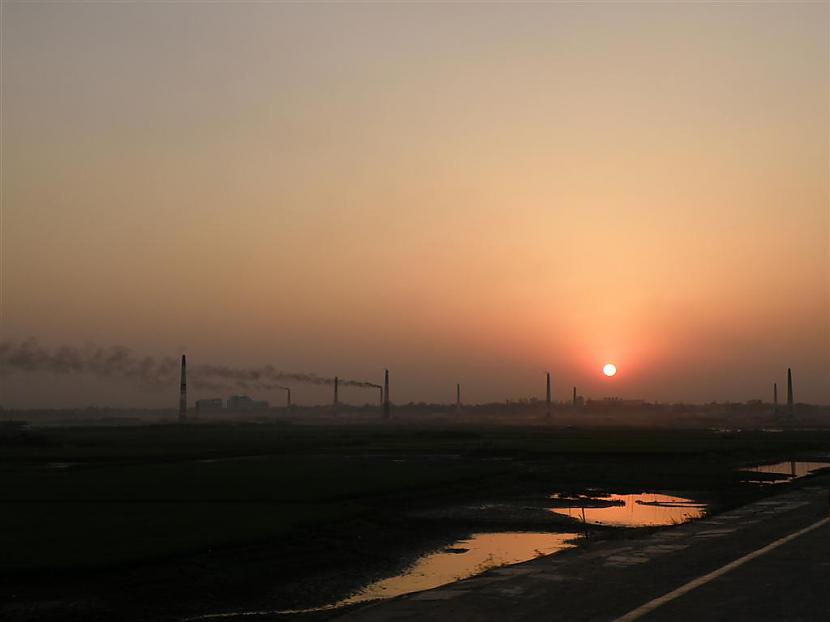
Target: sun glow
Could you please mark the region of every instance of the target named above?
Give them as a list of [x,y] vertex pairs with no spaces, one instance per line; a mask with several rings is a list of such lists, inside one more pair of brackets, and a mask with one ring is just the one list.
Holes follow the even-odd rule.
[[603,368],[603,372],[605,376],[612,377],[617,373],[617,369],[615,365],[611,363],[607,363]]

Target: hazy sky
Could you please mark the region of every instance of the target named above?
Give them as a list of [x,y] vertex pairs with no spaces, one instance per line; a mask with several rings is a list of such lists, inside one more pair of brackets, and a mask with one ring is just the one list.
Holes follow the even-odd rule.
[[[799,400],[830,402],[830,237],[828,179],[830,17],[828,3],[660,4],[649,3],[533,4],[21,3],[2,3],[3,341],[38,337],[43,345],[121,344],[146,354],[188,353],[194,362],[258,365],[380,381],[384,366],[391,369],[393,401],[451,401],[459,381],[469,402],[544,394],[544,369],[552,369],[555,399],[565,399],[574,383],[584,395],[674,400],[767,399],[792,365]],[[176,395],[87,378],[13,375],[0,378],[0,403],[8,407],[100,404],[176,405]],[[297,385],[294,398],[304,403],[328,399],[328,389]],[[375,399],[375,392],[352,388],[341,395],[356,403]],[[609,382],[599,372],[606,361],[616,362],[620,374]]]

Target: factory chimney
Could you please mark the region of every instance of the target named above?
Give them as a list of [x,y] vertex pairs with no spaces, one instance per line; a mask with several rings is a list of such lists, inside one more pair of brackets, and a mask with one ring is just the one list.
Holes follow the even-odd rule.
[[546,414],[549,418],[551,414],[551,383],[550,372],[546,372]]
[[575,386],[573,388],[572,400],[572,404],[575,409],[577,406],[577,390]]
[[335,409],[337,408],[339,403],[338,394],[338,389],[339,379],[336,375],[334,379],[334,384],[333,405]]
[[458,383],[456,389],[457,389],[456,394],[456,407],[459,411],[461,408],[461,387],[460,383]]
[[181,359],[180,391],[179,410],[178,417],[179,421],[184,421],[186,417],[187,401],[186,376],[186,355],[182,354]]
[[777,415],[778,413],[778,398],[777,383],[773,383],[773,414]]
[[787,399],[788,413],[790,417],[794,416],[794,405],[793,392],[792,377],[791,368],[788,368],[787,375]]
[[389,418],[390,414],[390,408],[389,385],[389,372],[386,368],[384,378],[384,385],[383,394],[384,398],[383,403],[383,418]]

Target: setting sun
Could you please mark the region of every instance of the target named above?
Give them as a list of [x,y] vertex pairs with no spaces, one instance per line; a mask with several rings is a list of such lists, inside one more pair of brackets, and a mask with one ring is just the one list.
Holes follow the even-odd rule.
[[608,363],[603,367],[603,371],[604,375],[610,377],[614,376],[617,372],[617,369],[615,365],[611,363]]

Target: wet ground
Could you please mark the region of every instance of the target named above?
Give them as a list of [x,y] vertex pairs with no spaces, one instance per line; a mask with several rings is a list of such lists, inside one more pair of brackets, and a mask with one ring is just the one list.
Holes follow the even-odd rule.
[[[352,595],[323,608],[328,609],[424,591],[483,573],[494,568],[508,566],[572,548],[584,532],[555,534],[548,533],[505,532],[478,534],[437,551],[426,554],[401,573],[371,583]],[[674,526],[706,517],[706,504],[686,497],[658,492],[625,493],[599,493],[578,495],[552,494],[548,511],[585,526],[601,526],[626,528]],[[798,479],[830,466],[830,460],[795,460],[745,467],[740,470],[764,474],[763,483],[775,483]],[[455,514],[500,517],[503,521],[519,514],[527,518],[536,514],[539,508],[525,499],[525,503],[489,504],[454,509]]]
[[797,460],[752,466],[742,469],[763,475],[761,478],[749,478],[748,481],[764,483],[774,483],[801,478],[821,469],[830,467],[830,459],[826,460]]
[[827,502],[830,476],[810,479],[803,487],[713,517],[658,531],[647,537],[589,544],[564,553],[497,570],[441,588],[390,600],[336,618],[351,622],[450,620],[461,622],[554,620],[618,621],[735,620],[745,621],[830,620],[830,527]]
[[[421,517],[474,518],[479,521],[508,525],[521,520],[543,522],[552,514],[566,519],[581,530],[561,533],[516,531],[500,531],[476,534],[424,554],[400,572],[371,582],[344,598],[309,609],[287,610],[226,612],[223,616],[247,616],[266,617],[331,611],[373,601],[377,601],[430,590],[483,574],[494,569],[507,567],[540,557],[553,555],[585,543],[586,528],[597,526],[615,528],[669,527],[704,518],[707,514],[707,504],[681,495],[660,492],[616,493],[590,491],[586,494],[572,495],[554,492],[548,500],[518,499],[511,503],[490,503],[467,506],[450,506],[420,513]],[[745,467],[739,470],[763,474],[762,483],[774,483],[799,479],[830,466],[830,461],[816,460],[795,460]],[[622,566],[627,565],[629,557],[616,558]]]
[[[263,426],[169,427],[122,430],[48,430],[11,449],[0,447],[4,530],[0,619],[63,622],[107,620],[157,622],[259,612],[265,619],[321,620],[401,594],[430,594],[433,587],[511,569],[542,554],[553,560],[573,553],[569,546],[594,547],[605,541],[629,540],[708,513],[715,514],[791,485],[793,477],[737,468],[796,455],[817,460],[830,450],[830,434],[786,432],[776,434],[694,431],[470,428],[434,429],[349,428],[313,430]],[[312,613],[276,614],[288,608],[313,608]]]

